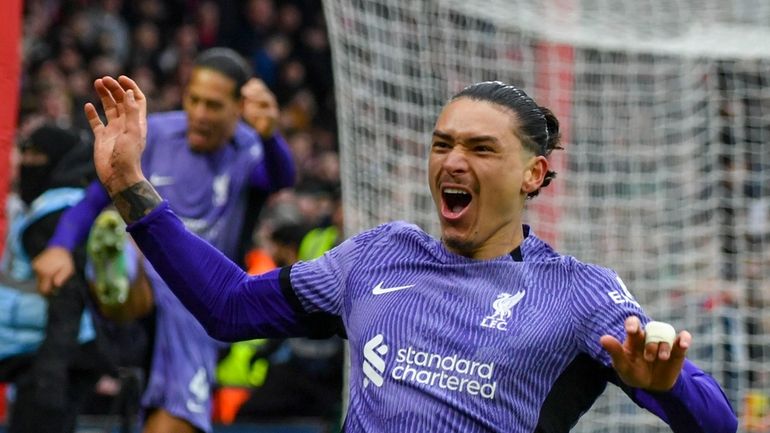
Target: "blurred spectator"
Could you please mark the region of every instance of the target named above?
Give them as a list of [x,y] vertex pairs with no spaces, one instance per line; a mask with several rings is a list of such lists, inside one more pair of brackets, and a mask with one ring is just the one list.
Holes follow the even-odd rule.
[[288,266],[294,263],[298,260],[299,249],[303,239],[308,232],[302,225],[292,223],[288,223],[280,226],[273,230],[269,238],[269,241],[266,246],[266,250],[278,267]]
[[244,10],[244,15],[245,21],[233,41],[240,52],[251,53],[256,49],[261,46],[272,31],[275,21],[275,7],[272,0],[246,0]]
[[279,80],[276,89],[276,95],[280,104],[285,104],[291,100],[305,85],[306,73],[306,69],[303,63],[298,58],[290,58],[281,66],[279,73]]
[[159,64],[159,60],[161,49],[161,36],[160,31],[157,25],[151,21],[143,21],[133,29],[133,43],[132,50],[128,65],[133,68],[137,68],[141,67],[148,68],[154,73],[160,73],[160,69],[156,69]]
[[305,64],[308,75],[308,85],[317,99],[317,104],[323,106],[324,110],[330,113],[334,113],[333,92],[333,80],[331,55],[328,37],[324,28],[316,25],[305,29],[302,35],[302,43],[303,49],[300,57]]
[[340,195],[334,195],[331,212],[322,222],[319,226],[311,230],[305,235],[300,243],[298,253],[298,259],[306,261],[311,260],[319,257],[329,250],[338,245],[343,239],[344,234],[342,205]]
[[[321,419],[327,426],[333,425],[339,418],[341,410],[342,377],[344,352],[342,340],[338,337],[324,340],[297,338],[268,340],[252,353],[250,363],[255,366],[255,360],[267,359],[266,375],[260,385],[253,390],[237,412],[236,420],[247,422],[283,421],[299,417],[313,417]],[[306,250],[317,256],[334,246],[338,240],[336,228],[332,239],[328,239],[329,232],[321,229],[307,233],[301,225],[290,223],[275,227],[270,235],[266,247],[277,266],[288,266],[300,259],[308,260],[314,257],[301,257],[301,244],[306,244]]]
[[[308,132],[302,131],[297,131],[288,136],[287,140],[291,148],[293,156],[295,157],[295,164],[299,167],[300,174],[305,173],[313,167],[308,167],[308,163],[312,160],[313,150],[313,137]],[[281,125],[285,127],[284,123]]]
[[220,13],[219,7],[217,3],[213,1],[204,1],[200,6],[197,13],[196,20],[197,30],[199,42],[199,47],[202,49],[210,48],[218,45],[219,41]]
[[290,1],[285,1],[280,3],[277,13],[277,20],[275,27],[280,33],[287,36],[294,42],[299,42],[299,39],[303,24],[303,17],[301,11],[297,5]]
[[189,60],[194,58],[198,51],[198,36],[195,27],[190,24],[184,24],[175,30],[172,43],[165,48],[161,53],[158,61],[160,69],[164,76],[168,78],[173,77],[178,65],[184,61]]
[[[26,306],[43,309],[47,318],[35,317],[39,321],[31,324],[43,334],[26,343],[36,352],[4,360],[0,367],[7,375],[4,379],[13,379],[17,389],[9,426],[9,433],[60,432],[74,432],[77,415],[83,402],[101,374],[109,371],[109,364],[94,343],[94,327],[89,316],[83,316],[86,299],[85,284],[81,275],[75,275],[45,302],[28,292]],[[3,279],[12,287],[29,286],[33,278],[29,260],[44,249],[61,214],[83,196],[85,187],[94,176],[90,145],[83,143],[77,135],[59,127],[46,124],[35,129],[22,143],[18,188],[18,193],[27,210],[13,222],[4,262],[8,267]],[[76,261],[82,264],[83,250],[77,250],[75,254]]]
[[333,212],[334,202],[333,192],[314,182],[306,181],[297,185],[295,193],[296,202],[300,212],[309,227],[313,227],[324,226]]
[[101,54],[110,57],[120,64],[126,63],[130,50],[130,41],[128,25],[123,17],[120,13],[122,8],[123,0],[100,0],[94,4],[89,12],[90,17],[91,31],[95,34],[91,37],[96,39],[97,48]]
[[279,65],[283,63],[291,53],[292,45],[288,38],[283,35],[278,34],[269,37],[265,42],[262,47],[255,52],[252,57],[255,70],[258,74],[271,88],[275,87],[278,81],[278,75]]
[[282,115],[282,123],[287,129],[305,131],[310,129],[317,112],[316,100],[309,90],[303,87],[297,87],[296,91],[288,102],[284,104],[284,109]]

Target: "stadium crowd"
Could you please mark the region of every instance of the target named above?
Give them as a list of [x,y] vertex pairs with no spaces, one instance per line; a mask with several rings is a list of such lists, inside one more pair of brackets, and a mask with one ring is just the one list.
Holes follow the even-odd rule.
[[[41,136],[53,143],[68,135],[89,146],[94,139],[82,109],[84,103],[95,99],[92,83],[98,76],[127,74],[136,80],[148,96],[148,112],[179,110],[198,55],[210,47],[230,47],[242,55],[275,96],[280,108],[278,128],[288,144],[297,170],[294,186],[256,200],[266,200],[259,215],[246,216],[259,222],[248,226],[239,254],[244,268],[256,273],[302,258],[313,258],[340,241],[340,195],[335,112],[330,50],[320,1],[308,0],[285,1],[267,0],[215,1],[211,0],[126,1],[116,0],[33,0],[24,2],[22,74],[17,153],[13,167],[24,166],[23,149],[31,143],[39,147]],[[223,350],[216,377],[223,386],[215,392],[213,415],[217,422],[253,421],[286,416],[309,415],[333,424],[338,418],[341,392],[341,341],[319,342],[301,340],[241,342]],[[145,322],[115,324],[95,319],[98,338],[110,354],[91,395],[67,409],[85,413],[136,415],[139,394],[135,388],[141,381],[150,339]],[[11,382],[20,362],[9,363],[0,356],[0,382]],[[87,170],[78,180],[83,188],[95,175]],[[295,404],[297,391],[305,394],[304,412]],[[309,375],[318,389],[303,387],[302,375]],[[69,360],[68,368],[89,368]],[[20,185],[18,173],[13,177],[17,191]],[[13,406],[14,392],[7,392]],[[296,387],[286,382],[293,377]],[[34,363],[26,356],[22,362]]]

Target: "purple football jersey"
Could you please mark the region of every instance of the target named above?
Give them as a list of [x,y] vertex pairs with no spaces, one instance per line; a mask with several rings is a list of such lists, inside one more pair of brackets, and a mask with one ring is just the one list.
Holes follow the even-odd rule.
[[186,231],[164,202],[128,229],[174,292],[212,335],[228,340],[276,336],[320,336],[343,330],[349,339],[351,351],[350,402],[345,423],[345,432],[510,432],[567,433],[610,383],[619,386],[633,401],[659,416],[678,433],[735,433],[738,420],[717,383],[686,359],[671,391],[651,392],[629,386],[620,381],[598,339],[605,334],[625,339],[624,320],[631,315],[650,321],[613,271],[558,254],[524,227],[525,240],[508,255],[489,260],[475,260],[454,254],[414,225],[393,222],[353,237],[320,258],[257,276],[248,276],[216,250]]
[[624,339],[624,319],[632,314],[649,321],[619,278],[608,269],[581,263],[573,258],[559,255],[530,232],[520,247],[521,262],[509,254],[492,260],[476,260],[453,254],[440,243],[412,225],[394,222],[353,238],[316,261],[295,264],[291,271],[291,283],[305,310],[340,315],[345,323],[351,349],[350,406],[345,431],[457,431],[534,432],[541,408],[555,382],[581,352],[608,367],[611,361],[598,342],[601,335],[608,334]]
[[255,131],[240,123],[236,129],[235,138],[214,153],[202,153],[191,150],[186,138],[187,118],[183,112],[170,112],[149,116],[147,143],[142,159],[142,168],[146,177],[166,200],[188,229],[205,239],[229,257],[234,258],[245,213],[246,200],[243,199],[250,175],[263,156],[262,144]]

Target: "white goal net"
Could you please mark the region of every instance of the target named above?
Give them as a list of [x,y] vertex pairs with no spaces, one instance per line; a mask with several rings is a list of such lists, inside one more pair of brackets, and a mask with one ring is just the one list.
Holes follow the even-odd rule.
[[[344,207],[348,234],[394,219],[409,220],[436,234],[436,216],[426,183],[426,160],[435,116],[449,97],[470,82],[499,80],[518,85],[561,118],[566,150],[552,154],[558,179],[530,203],[526,221],[562,252],[615,269],[651,316],[691,331],[695,335],[690,357],[719,380],[741,418],[741,432],[770,432],[767,397],[770,392],[770,315],[761,313],[770,300],[770,224],[770,2],[763,0],[424,0],[327,0],[324,6],[332,43],[341,148]],[[668,432],[664,424],[636,406],[612,385],[573,431],[584,432]]]

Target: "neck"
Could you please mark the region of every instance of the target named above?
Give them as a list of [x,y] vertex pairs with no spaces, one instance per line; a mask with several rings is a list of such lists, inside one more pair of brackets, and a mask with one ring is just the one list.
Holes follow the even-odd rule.
[[521,245],[524,239],[523,230],[521,224],[517,224],[516,226],[512,227],[507,226],[485,242],[480,245],[471,245],[453,241],[442,238],[442,242],[447,249],[453,253],[477,260],[487,260],[506,255]]

